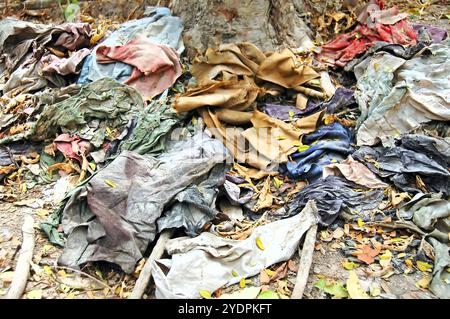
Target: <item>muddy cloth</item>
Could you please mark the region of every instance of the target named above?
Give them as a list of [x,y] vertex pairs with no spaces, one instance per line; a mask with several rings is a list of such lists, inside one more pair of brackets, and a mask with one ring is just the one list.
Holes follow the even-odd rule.
[[[176,202],[165,221],[166,225],[177,224],[184,207],[188,209],[189,215],[183,217],[189,230],[202,226],[214,217],[211,206],[215,192],[213,185],[219,182],[220,169],[224,181],[225,167],[223,163],[228,159],[228,153],[221,143],[201,133],[187,140],[174,143],[170,149],[159,157],[144,156],[128,151],[123,152],[105,168],[97,173],[89,182],[75,191],[66,203],[62,217],[62,225],[64,232],[68,237],[66,246],[59,260],[60,264],[75,267],[90,261],[106,261],[117,264],[127,273],[133,272],[136,263],[142,256],[149,243],[155,238],[157,231],[156,221],[161,215],[165,207],[170,208],[171,203]],[[211,178],[207,189],[201,189],[205,182]],[[204,216],[199,216],[200,211]]]
[[450,83],[447,78],[450,73],[450,39],[440,44],[433,44],[420,52],[413,58],[409,60],[405,60],[386,53],[378,53],[355,67],[355,74],[358,80],[355,96],[361,109],[360,125],[357,134],[357,145],[373,145],[381,140],[384,146],[392,146],[394,137],[400,134],[410,132],[421,124],[432,120],[443,121],[450,121]]
[[418,193],[408,202],[402,205],[399,209],[399,213],[402,218],[406,220],[412,220],[415,224],[428,233],[428,235],[434,237],[444,243],[450,242],[448,234],[450,233],[450,202],[444,199],[441,193],[430,193],[428,194]]
[[[50,78],[50,82],[58,86],[68,85],[63,78],[56,75],[51,76],[49,75],[44,76],[43,69],[46,65],[41,61],[44,59],[57,59],[59,58],[47,49],[57,50],[66,56],[70,52],[87,47],[89,44],[91,29],[90,25],[85,23],[69,23],[57,26],[40,25],[8,18],[0,21],[0,39],[4,39],[3,45],[0,52],[5,62],[4,69],[10,75],[8,80],[3,87],[3,93],[12,96],[22,92],[30,92],[42,89],[47,86],[47,78]],[[83,59],[78,59],[78,64]]]
[[[156,260],[152,264],[152,273],[156,287],[155,295],[157,299],[175,298],[192,299],[201,298],[200,291],[204,290],[212,292],[223,286],[227,286],[237,283],[243,278],[247,278],[258,274],[261,270],[281,261],[285,261],[291,258],[297,250],[300,241],[303,235],[312,225],[316,224],[316,207],[311,200],[305,207],[301,213],[293,217],[256,227],[248,238],[244,240],[225,239],[208,232],[203,232],[200,236],[193,238],[187,238],[183,237],[170,240],[166,246],[166,250],[173,258]],[[257,238],[264,244],[264,251],[257,247]]]
[[[380,52],[380,54],[384,52],[388,53],[393,56],[407,60],[413,58],[416,54],[429,45],[424,42],[420,42],[413,46],[405,46],[398,44],[394,44],[380,41],[375,43],[373,47],[372,47],[364,54],[359,57],[355,58],[347,64],[344,68],[345,71],[350,72],[355,72],[355,69],[356,66],[361,63],[368,58],[372,57],[375,53]],[[356,71],[356,72],[360,72],[361,68]]]
[[371,190],[365,189],[361,192],[361,186],[348,181],[344,178],[336,176],[327,176],[326,178],[320,179],[306,186],[297,193],[294,198],[289,204],[288,216],[292,216],[298,214],[307,204],[308,200],[314,200],[317,206],[319,218],[319,223],[324,226],[328,226],[336,220],[342,210],[347,209],[351,212],[356,211],[360,214],[368,213],[372,210],[377,208],[384,196],[383,190]]
[[89,46],[91,28],[89,24],[85,23],[69,23],[57,26],[35,24],[28,22],[20,21],[8,18],[0,21],[0,38],[4,38],[4,42],[2,47],[1,52],[4,57],[7,70],[12,71],[23,62],[23,58],[30,52],[38,53],[44,46],[60,50],[73,51]]
[[[334,95],[328,101],[316,103],[309,98],[305,109],[300,109],[295,106],[266,103],[261,105],[261,109],[270,116],[285,121],[292,119],[298,119],[316,112],[322,110],[326,109],[327,113],[331,114],[338,110],[348,107],[356,103],[353,97],[353,91],[342,87],[341,87],[336,90]],[[289,115],[293,113],[293,116]]]
[[450,299],[450,272],[447,271],[450,266],[450,249],[448,244],[444,244],[435,239],[431,237],[427,240],[433,245],[435,256],[435,260],[433,270],[433,278],[429,286],[430,291],[431,291],[438,297],[442,299]]
[[323,166],[343,160],[354,151],[351,145],[353,138],[353,134],[350,129],[337,122],[330,125],[321,127],[315,132],[303,137],[302,142],[306,147],[300,151],[295,152],[291,156],[294,161],[287,162],[286,167],[289,176],[294,178],[305,179],[313,181],[322,177]]
[[175,203],[166,211],[162,217],[157,220],[158,232],[168,228],[184,228],[187,235],[194,237],[198,235],[207,221],[213,220],[219,212],[216,210],[216,199],[219,191],[218,186],[224,185],[225,179],[225,170],[224,165],[218,165],[212,169],[208,177],[197,185],[191,185],[176,195],[174,199]]
[[431,192],[443,192],[446,196],[450,196],[450,173],[448,169],[450,163],[448,153],[450,142],[448,139],[430,137],[421,135],[411,134],[404,136],[396,141],[397,145],[393,147],[370,147],[364,146],[358,149],[352,156],[360,161],[365,163],[374,173],[381,177],[390,179],[399,189],[412,193],[417,193],[421,188],[422,181],[427,190]]
[[[138,37],[142,37],[151,42],[171,47],[170,52],[171,58],[167,61],[168,57],[162,52],[158,53],[158,61],[164,60],[164,65],[170,65],[174,60],[172,49],[179,54],[183,53],[184,48],[182,37],[183,24],[180,18],[173,16],[168,8],[156,7],[148,14],[151,16],[140,19],[129,21],[123,24],[103,41],[94,47],[91,54],[84,62],[80,76],[78,80],[78,84],[85,84],[99,79],[105,77],[109,77],[123,83],[127,81],[135,82],[136,75],[143,75],[137,71],[148,72],[151,67],[151,74],[158,70],[163,72],[162,63],[157,64],[153,60],[150,67],[146,60],[156,56],[146,56],[142,54],[142,50],[147,50],[149,46],[138,46],[127,44]],[[121,54],[133,52],[133,56],[128,58],[134,60],[133,65],[128,63],[125,59],[113,59],[117,62],[107,63],[99,63],[98,56],[102,57],[101,52],[105,47],[110,48],[118,47]],[[141,57],[138,62],[139,68],[135,67],[137,56]],[[152,52],[157,53],[152,48]],[[145,56],[145,60],[141,58]]]
[[[262,112],[255,110],[251,112],[243,112],[225,109],[219,110],[215,112],[210,109],[201,109],[200,113],[205,123],[212,134],[218,139],[222,141],[234,156],[237,162],[244,163],[259,169],[267,171],[272,171],[277,169],[279,163],[287,162],[288,155],[296,151],[296,145],[298,145],[300,136],[315,131],[317,124],[323,115],[322,111],[300,119],[293,123],[289,123],[273,118]],[[241,127],[237,127],[233,125],[242,125],[245,123],[252,126],[245,130]]]

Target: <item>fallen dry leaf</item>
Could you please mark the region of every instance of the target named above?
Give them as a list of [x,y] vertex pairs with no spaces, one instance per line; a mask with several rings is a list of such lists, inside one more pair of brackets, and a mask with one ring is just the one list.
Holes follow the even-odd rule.
[[359,279],[358,277],[354,271],[350,271],[349,277],[346,284],[346,288],[351,299],[370,299],[369,295],[363,290],[360,284]]
[[357,254],[357,258],[367,264],[372,264],[374,261],[374,257],[375,257],[379,254],[381,250],[381,246],[377,246],[377,247],[373,249],[368,245],[364,245],[359,252],[355,253]]

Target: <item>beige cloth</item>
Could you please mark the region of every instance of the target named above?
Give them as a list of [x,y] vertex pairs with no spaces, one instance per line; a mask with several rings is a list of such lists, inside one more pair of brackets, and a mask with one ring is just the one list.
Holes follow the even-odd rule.
[[340,163],[332,164],[328,165],[323,168],[323,177],[331,175],[337,176],[342,175],[348,180],[360,185],[365,186],[369,188],[385,188],[389,186],[389,185],[379,180],[373,172],[369,170],[366,166],[350,157]]

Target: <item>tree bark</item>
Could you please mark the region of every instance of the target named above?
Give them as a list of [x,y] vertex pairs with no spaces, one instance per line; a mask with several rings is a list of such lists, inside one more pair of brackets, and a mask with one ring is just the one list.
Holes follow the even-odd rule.
[[203,51],[210,47],[216,47],[223,43],[243,42],[247,41],[256,45],[264,51],[272,51],[280,47],[288,47],[295,48],[302,47],[310,34],[310,31],[304,22],[291,1],[279,0],[201,0],[195,1],[173,0],[168,3],[174,14],[182,18],[184,22],[184,40],[188,55],[192,56],[198,51]]

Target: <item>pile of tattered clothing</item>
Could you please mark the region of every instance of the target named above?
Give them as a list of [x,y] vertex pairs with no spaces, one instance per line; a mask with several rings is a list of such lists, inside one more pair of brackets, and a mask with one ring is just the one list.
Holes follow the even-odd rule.
[[[131,273],[162,231],[176,228],[189,237],[174,237],[165,248],[170,257],[153,261],[151,265],[158,298],[197,298],[243,281],[280,262],[286,262],[294,256],[304,234],[312,226],[329,227],[343,219],[368,221],[383,208],[384,200],[395,190],[405,193],[404,201],[391,209],[398,209],[396,220],[416,225],[422,240],[428,240],[435,250],[435,266],[430,288],[438,297],[449,298],[450,292],[447,269],[450,265],[448,253],[450,209],[450,137],[448,127],[450,116],[450,41],[442,30],[424,26],[411,26],[397,9],[385,9],[381,1],[372,1],[362,13],[355,29],[322,46],[319,53],[286,49],[265,53],[251,43],[224,44],[208,50],[194,59],[189,71],[181,62],[183,24],[166,8],[152,8],[144,18],[126,22],[92,47],[90,25],[81,23],[49,26],[9,19],[0,21],[1,56],[0,179],[9,184],[22,173],[21,181],[50,182],[61,176],[78,177],[58,209],[40,226],[52,242],[65,247],[58,263],[74,268],[93,262],[104,261],[119,265],[124,272]],[[320,75],[325,63],[354,73],[356,80],[352,88],[337,87],[330,95]]]

